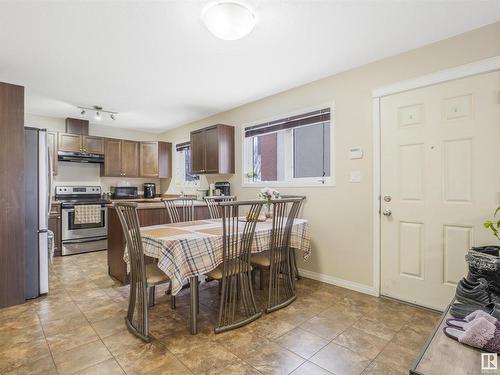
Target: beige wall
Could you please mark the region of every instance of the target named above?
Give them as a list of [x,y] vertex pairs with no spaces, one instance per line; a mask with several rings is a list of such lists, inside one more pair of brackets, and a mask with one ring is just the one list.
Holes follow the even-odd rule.
[[[54,179],[55,185],[67,185],[71,186],[78,185],[97,185],[101,186],[104,192],[109,191],[111,186],[115,186],[119,183],[124,182],[128,182],[132,186],[137,186],[139,191],[142,192],[144,182],[151,182],[156,183],[159,189],[161,180],[153,178],[144,179],[142,178],[124,178],[101,177],[100,174],[99,164],[93,164],[60,162],[58,166],[58,174]],[[101,126],[91,123],[89,126],[89,134],[98,136],[141,141],[142,140],[154,140],[158,139],[158,134],[156,134],[106,126]],[[65,132],[65,119],[61,118],[35,115],[26,113],[25,116],[25,126],[44,128],[52,131]]]
[[[245,124],[329,102],[335,101],[335,187],[289,188],[280,190],[287,193],[298,193],[308,195],[304,210],[304,217],[310,221],[313,244],[313,254],[307,262],[300,261],[301,268],[328,276],[332,282],[346,281],[370,288],[373,284],[373,213],[372,206],[373,182],[372,153],[373,131],[371,90],[385,85],[493,56],[500,55],[500,22],[489,26],[339,74],[227,111],[164,133],[160,138],[175,143],[189,140],[190,130],[217,123],[224,123],[236,126],[236,175],[231,178],[233,192],[240,198],[256,198],[258,189],[241,187],[242,160],[241,127]],[[354,146],[361,146],[366,154],[362,160],[349,160],[348,149]],[[353,170],[361,171],[362,183],[349,183],[349,172]],[[164,183],[163,190],[169,187]]]

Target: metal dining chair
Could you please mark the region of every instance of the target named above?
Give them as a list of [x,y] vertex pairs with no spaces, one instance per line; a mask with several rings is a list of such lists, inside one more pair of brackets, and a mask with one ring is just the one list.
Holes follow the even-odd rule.
[[[155,299],[155,286],[170,281],[167,275],[162,271],[153,263],[145,264],[141,235],[137,212],[137,203],[121,203],[115,202],[114,206],[118,215],[126,241],[129,258],[130,268],[130,289],[128,311],[125,319],[128,330],[146,342],[152,341],[149,332],[149,322],[148,309],[154,305]],[[171,295],[171,302],[172,308],[175,308],[175,296]],[[137,318],[134,320],[134,314],[137,309]]]
[[[218,323],[214,330],[217,333],[237,328],[247,324],[257,319],[262,315],[262,311],[257,309],[252,287],[250,257],[251,249],[258,217],[263,205],[263,201],[249,201],[245,202],[225,202],[219,203],[222,216],[223,230],[223,263],[205,275],[221,282],[221,291],[219,307]],[[249,210],[243,223],[239,216],[241,207]]]
[[[295,275],[293,275],[295,279],[300,280],[300,276],[298,271],[298,267],[296,257],[295,250],[292,248],[290,248],[290,258],[292,270],[294,274]],[[296,198],[301,200],[300,204],[298,208],[298,212],[297,217],[299,216],[301,208],[303,203],[306,198],[305,196],[297,195],[281,195],[282,200],[283,199],[291,199]]]
[[295,279],[293,273],[291,258],[290,241],[293,224],[297,216],[304,197],[298,198],[284,198],[270,201],[273,205],[272,230],[269,251],[257,254],[251,256],[251,265],[259,269],[260,277],[260,288],[263,289],[264,279],[264,270],[269,270],[268,300],[266,310],[267,313],[277,310],[286,306],[296,299],[295,288]]
[[222,214],[221,215],[221,210],[219,206],[219,203],[236,201],[236,197],[234,196],[211,196],[209,197],[204,197],[205,200],[207,204],[209,211],[210,219],[220,219]]
[[194,220],[194,203],[195,199],[193,198],[182,197],[181,198],[164,199],[163,202],[167,210],[171,223],[185,222]]

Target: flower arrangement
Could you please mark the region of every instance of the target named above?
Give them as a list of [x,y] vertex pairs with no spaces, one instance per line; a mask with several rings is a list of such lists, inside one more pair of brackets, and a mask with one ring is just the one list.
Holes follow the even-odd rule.
[[266,204],[267,210],[266,217],[270,217],[271,215],[271,204],[272,206],[271,200],[276,199],[281,199],[281,195],[277,190],[270,188],[267,187],[262,189],[261,190],[258,195],[258,197],[264,200],[266,200]]

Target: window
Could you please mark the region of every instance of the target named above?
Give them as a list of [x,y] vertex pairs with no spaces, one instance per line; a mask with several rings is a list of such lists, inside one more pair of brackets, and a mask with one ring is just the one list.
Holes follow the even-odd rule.
[[330,108],[323,109],[247,127],[244,130],[244,184],[263,185],[283,184],[298,185],[317,185],[332,184],[332,155],[331,151],[332,139]]
[[197,175],[191,174],[191,153],[190,142],[185,142],[176,145],[176,185],[182,187],[195,187],[199,185],[199,176]]

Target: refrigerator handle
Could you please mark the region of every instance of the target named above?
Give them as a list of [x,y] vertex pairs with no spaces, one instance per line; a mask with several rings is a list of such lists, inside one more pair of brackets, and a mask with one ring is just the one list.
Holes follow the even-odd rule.
[[50,216],[52,201],[52,197],[53,177],[53,171],[52,158],[50,153],[50,149],[48,149],[48,154],[47,152],[48,158],[48,208],[48,213]]

